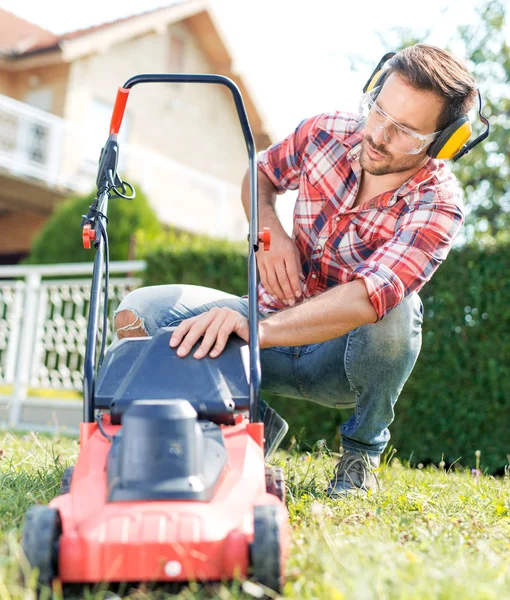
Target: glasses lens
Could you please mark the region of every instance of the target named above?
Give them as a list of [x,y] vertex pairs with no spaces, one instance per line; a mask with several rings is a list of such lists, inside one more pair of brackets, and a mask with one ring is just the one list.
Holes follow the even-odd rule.
[[384,129],[385,137],[395,150],[408,154],[416,154],[420,152],[433,141],[434,137],[420,137],[398,123],[394,120],[379,107],[376,101],[377,94],[379,90],[377,88],[363,95],[360,103],[359,112],[360,120],[364,121],[367,131],[372,133],[382,128]]

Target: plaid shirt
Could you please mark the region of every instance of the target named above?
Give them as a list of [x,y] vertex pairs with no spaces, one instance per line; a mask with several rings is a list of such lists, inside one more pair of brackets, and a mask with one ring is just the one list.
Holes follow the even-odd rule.
[[[306,278],[303,293],[305,300],[334,286],[360,278],[365,281],[370,300],[380,320],[406,296],[421,289],[445,258],[464,220],[461,188],[443,161],[430,159],[421,170],[399,188],[379,195],[353,209],[362,173],[359,160],[363,135],[358,120],[352,115],[336,112],[320,115],[303,121],[290,136],[259,154],[258,166],[274,184],[279,194],[289,190],[299,190],[294,212],[293,238],[300,252],[303,271]],[[260,284],[259,301],[261,311],[276,310],[286,307]]]

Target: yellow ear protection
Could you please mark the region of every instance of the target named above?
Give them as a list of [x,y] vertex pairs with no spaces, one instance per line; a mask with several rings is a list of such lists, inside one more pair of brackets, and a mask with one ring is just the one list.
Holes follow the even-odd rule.
[[[484,132],[470,143],[467,143],[472,133],[471,126],[467,115],[462,116],[446,126],[428,148],[427,154],[433,158],[456,161],[467,153],[475,146],[488,137],[490,130],[490,125],[488,120],[482,113],[482,100],[480,91],[478,89],[479,107],[478,111],[479,118],[485,126]],[[388,76],[389,71],[384,65],[396,54],[393,52],[389,52],[382,57],[375,69],[363,88],[363,93],[370,92],[379,86],[378,94]]]

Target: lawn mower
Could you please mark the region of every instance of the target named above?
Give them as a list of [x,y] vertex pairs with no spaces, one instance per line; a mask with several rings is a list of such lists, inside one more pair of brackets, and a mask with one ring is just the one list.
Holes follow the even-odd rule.
[[[258,232],[257,168],[254,141],[240,92],[233,80],[215,74],[145,74],[130,78],[118,91],[107,141],[101,152],[97,180],[98,195],[83,220],[83,246],[95,248],[83,381],[84,413],[80,429],[80,451],[75,466],[65,469],[60,494],[46,506],[34,505],[26,514],[22,534],[22,548],[31,567],[36,569],[39,589],[55,583],[87,585],[149,582],[154,583],[223,582],[235,579],[254,580],[278,593],[282,590],[288,547],[288,516],[285,506],[285,485],[281,469],[265,466],[263,424],[259,419],[259,395],[261,376],[258,322],[256,252],[270,245],[270,232]],[[108,260],[107,213],[109,199],[134,197],[134,189],[117,174],[119,148],[117,137],[131,87],[141,83],[215,83],[227,87],[232,93],[248,151],[250,174],[250,208],[248,274],[250,340],[248,345],[233,335],[219,358],[180,358],[169,344],[172,328],[161,328],[151,337],[121,339],[105,352],[108,311]],[[102,341],[98,343],[101,306],[103,311]]]

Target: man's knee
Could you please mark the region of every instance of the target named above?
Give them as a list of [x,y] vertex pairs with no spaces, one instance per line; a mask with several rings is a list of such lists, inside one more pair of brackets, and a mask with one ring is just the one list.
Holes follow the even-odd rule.
[[365,326],[358,330],[358,337],[363,339],[364,345],[369,348],[375,357],[392,360],[416,350],[417,338],[421,339],[421,331],[422,317],[419,298],[415,295],[415,297],[408,298],[395,308],[383,319],[377,323]]
[[147,337],[148,333],[145,327],[143,319],[139,315],[128,309],[118,311],[114,318],[114,322],[117,338],[122,339],[128,337]]

